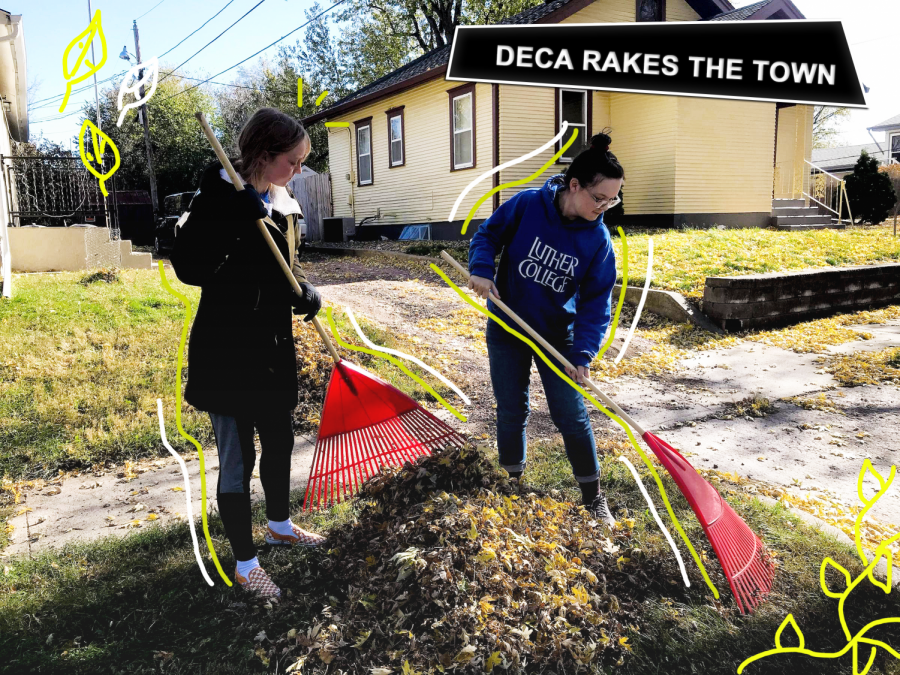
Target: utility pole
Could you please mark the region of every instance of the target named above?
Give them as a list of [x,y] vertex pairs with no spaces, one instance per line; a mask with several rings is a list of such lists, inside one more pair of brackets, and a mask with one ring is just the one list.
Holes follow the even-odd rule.
[[[97,121],[96,125],[98,129],[102,129],[102,125],[96,71],[93,74],[95,94],[96,112]],[[103,196],[104,211],[104,221],[108,231],[110,228],[110,221],[106,196]],[[88,16],[89,24],[93,17],[91,4],[91,0],[88,0]],[[92,64],[96,63],[93,40],[91,42],[91,54]],[[100,156],[101,167],[105,163],[104,159]]]
[[[149,176],[150,180],[151,199],[154,217],[155,222],[159,212],[159,206],[156,179],[153,164],[152,150],[150,137],[149,120],[146,102],[141,105],[141,114],[143,126]],[[133,27],[135,42],[135,55],[138,63],[142,63],[139,40],[139,35],[136,21],[135,19]],[[142,100],[144,96],[144,88],[141,85],[139,93]],[[139,72],[139,79],[143,79],[143,68]]]
[[[101,119],[96,71],[93,74],[97,120],[96,122],[98,129],[102,129],[101,123]],[[88,18],[89,22],[92,20],[93,16],[91,5],[91,0],[88,0],[88,11],[89,15]],[[91,55],[92,63],[96,63],[94,51],[94,45],[92,40],[91,45]]]

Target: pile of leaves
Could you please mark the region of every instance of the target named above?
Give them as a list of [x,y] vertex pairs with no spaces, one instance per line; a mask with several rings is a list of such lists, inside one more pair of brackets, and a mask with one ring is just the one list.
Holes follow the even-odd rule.
[[111,269],[103,268],[89,273],[85,275],[80,279],[79,283],[86,286],[92,283],[100,281],[108,283],[113,283],[119,281],[118,271],[114,268]]
[[761,418],[766,416],[770,413],[774,412],[778,409],[772,404],[768,398],[762,396],[758,393],[755,393],[750,396],[730,404],[727,408],[732,415],[740,417],[746,417]]
[[847,355],[842,355],[825,360],[824,370],[829,373],[844,386],[858,386],[872,384],[887,384],[900,385],[900,347],[893,347],[882,350],[871,352],[860,352]]
[[560,672],[576,672],[622,663],[630,648],[629,637],[638,633],[645,595],[666,582],[665,575],[632,542],[632,521],[611,532],[580,507],[558,500],[559,495],[520,488],[492,468],[480,449],[446,449],[401,468],[386,469],[366,483],[358,497],[361,512],[356,523],[332,534],[324,574],[346,590],[346,598],[326,610],[326,621],[303,634],[293,630],[276,641],[271,654],[297,658],[287,670],[329,664],[332,671],[387,673],[441,672],[484,673],[500,667],[515,672],[536,672],[552,667]]

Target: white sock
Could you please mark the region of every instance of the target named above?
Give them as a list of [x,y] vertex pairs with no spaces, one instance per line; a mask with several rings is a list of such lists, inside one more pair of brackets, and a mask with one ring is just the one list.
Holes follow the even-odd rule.
[[246,579],[247,579],[250,572],[254,569],[260,567],[257,556],[247,561],[237,561],[237,571],[239,575]]
[[285,536],[289,535],[293,535],[292,523],[290,518],[286,520],[278,522],[269,520],[268,523],[268,527],[277,534]]

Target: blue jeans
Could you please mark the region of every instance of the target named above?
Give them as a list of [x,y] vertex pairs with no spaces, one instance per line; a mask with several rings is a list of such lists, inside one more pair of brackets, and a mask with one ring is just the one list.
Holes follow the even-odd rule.
[[[576,480],[580,483],[590,482],[600,477],[595,441],[583,396],[555,373],[530,347],[489,319],[486,334],[492,384],[497,404],[497,442],[501,466],[508,471],[523,471],[526,461],[526,440],[525,431],[530,411],[529,383],[532,360],[536,362],[546,396],[551,418],[563,437],[566,452]],[[565,355],[570,344],[554,344],[555,348]],[[546,356],[565,374],[563,366],[550,355]]]

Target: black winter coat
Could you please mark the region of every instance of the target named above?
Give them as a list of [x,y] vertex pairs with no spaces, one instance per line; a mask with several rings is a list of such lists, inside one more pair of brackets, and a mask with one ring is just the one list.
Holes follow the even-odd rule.
[[[297,367],[292,332],[292,302],[294,292],[253,220],[235,220],[235,187],[220,177],[221,164],[217,162],[208,167],[202,177],[199,190],[191,202],[189,215],[178,230],[171,259],[176,275],[183,283],[202,287],[201,297],[190,337],[188,379],[184,398],[197,409],[219,414],[234,415],[295,408],[298,400]],[[296,251],[288,252],[287,228],[296,228],[296,216],[285,216],[273,208],[269,230],[286,260],[291,260],[294,275],[300,283],[308,281],[300,268]],[[300,241],[299,230],[295,229],[294,243]]]

